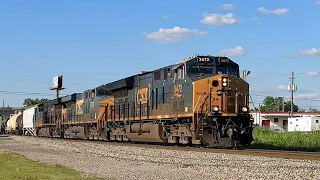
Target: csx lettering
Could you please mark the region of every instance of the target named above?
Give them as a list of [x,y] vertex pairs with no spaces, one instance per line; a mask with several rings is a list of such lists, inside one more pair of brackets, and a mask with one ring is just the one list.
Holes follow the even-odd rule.
[[202,62],[210,62],[210,58],[199,58],[199,60],[197,61]]
[[182,93],[182,84],[177,84],[179,85],[175,85],[174,88],[174,93]]
[[84,102],[83,100],[80,100],[76,102],[76,114],[79,115],[83,114],[83,110],[82,106]]
[[141,104],[146,104],[148,99],[148,88],[141,88],[143,89],[139,89],[137,92],[137,96],[136,94],[137,98],[137,99],[138,104],[140,100],[141,102]]

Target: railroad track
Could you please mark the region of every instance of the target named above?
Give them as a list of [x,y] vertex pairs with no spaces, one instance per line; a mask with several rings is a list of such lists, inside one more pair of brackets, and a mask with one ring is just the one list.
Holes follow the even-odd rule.
[[[276,158],[291,159],[312,160],[316,160],[320,161],[320,152],[315,152],[293,151],[276,150],[254,149],[242,149],[238,150],[230,149],[205,148],[193,147],[184,146],[166,145],[139,143],[126,142],[120,143],[122,142],[110,142],[93,140],[79,139],[68,139],[52,138],[57,140],[64,141],[76,142],[89,143],[103,144],[107,145],[128,146],[145,148],[164,149],[169,150],[192,151],[199,152],[216,153],[220,153],[240,155],[261,156]],[[50,138],[44,137],[38,137],[36,138],[50,139]]]

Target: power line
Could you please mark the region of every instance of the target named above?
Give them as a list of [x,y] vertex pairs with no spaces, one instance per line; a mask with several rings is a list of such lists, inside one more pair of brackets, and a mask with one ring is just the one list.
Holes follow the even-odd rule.
[[7,94],[22,95],[38,95],[51,96],[55,94],[44,93],[36,92],[24,92],[10,91],[6,91],[0,90],[0,93],[3,94]]

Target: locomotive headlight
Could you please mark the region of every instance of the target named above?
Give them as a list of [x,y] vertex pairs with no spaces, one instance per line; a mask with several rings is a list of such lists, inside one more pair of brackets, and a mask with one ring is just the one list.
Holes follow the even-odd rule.
[[225,87],[228,85],[228,79],[226,78],[222,78],[222,83],[223,81],[222,86]]
[[216,106],[215,106],[211,109],[216,112],[220,109]]
[[246,107],[242,107],[242,112],[247,112],[248,110],[248,108]]

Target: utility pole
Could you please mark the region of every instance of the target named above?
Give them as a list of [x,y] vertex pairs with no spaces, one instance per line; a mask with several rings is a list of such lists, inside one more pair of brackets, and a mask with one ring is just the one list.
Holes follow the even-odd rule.
[[4,110],[5,112],[4,107],[5,109],[4,100],[3,98],[3,103],[2,114],[1,118],[4,120],[5,119],[4,114]]
[[289,79],[291,80],[291,84],[289,85],[288,86],[288,90],[292,91],[291,92],[291,112],[290,116],[293,117],[293,101],[294,91],[297,90],[297,87],[294,83],[295,78],[294,73],[292,70],[291,77]]
[[285,112],[284,108],[285,108],[284,100],[284,96],[283,94],[282,101],[282,112]]
[[261,115],[261,106],[259,102],[258,112],[259,110],[259,121],[258,122],[259,126],[261,126],[263,125],[259,123],[261,123],[261,117],[260,119]]
[[277,106],[277,110],[278,108],[277,112],[280,112],[280,109],[281,97],[278,97]]

